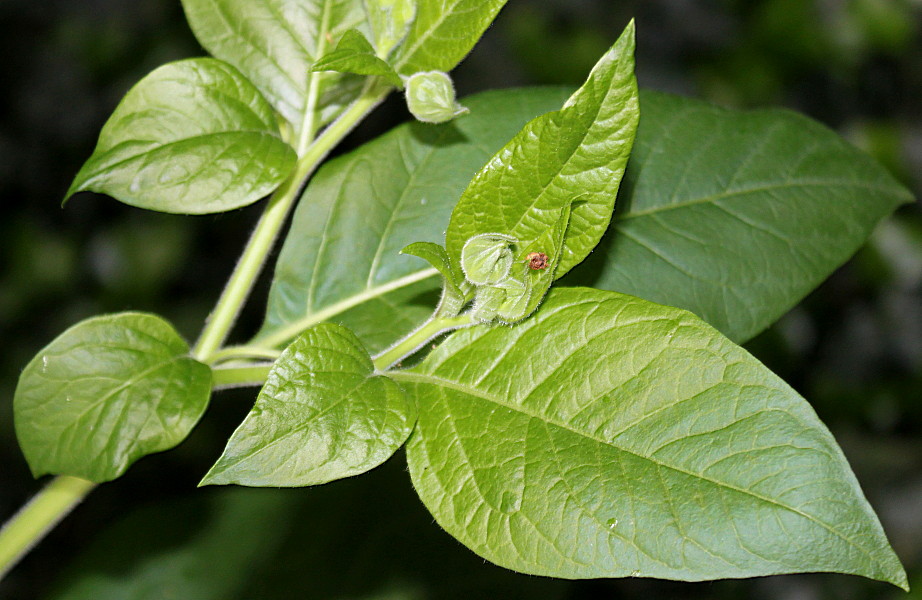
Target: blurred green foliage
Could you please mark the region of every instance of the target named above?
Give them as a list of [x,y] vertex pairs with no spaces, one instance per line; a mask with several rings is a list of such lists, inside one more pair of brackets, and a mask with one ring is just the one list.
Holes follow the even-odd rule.
[[[845,576],[807,575],[695,584],[639,580],[560,582],[510,574],[483,563],[438,529],[414,498],[399,457],[370,476],[317,488],[288,491],[198,491],[194,486],[252,402],[253,390],[222,394],[193,436],[177,450],[140,461],[123,480],[101,487],[0,585],[0,596],[21,599],[67,597],[165,598],[211,598],[181,584],[213,571],[225,579],[219,598],[280,597],[357,598],[907,598],[882,584]],[[195,337],[238,255],[260,207],[217,216],[191,218],[146,213],[88,193],[77,197],[62,211],[59,202],[80,163],[91,153],[99,128],[129,86],[162,62],[202,54],[187,28],[178,0],[95,0],[88,2],[7,0],[0,4],[0,77],[6,84],[0,103],[0,337],[4,341],[0,373],[0,517],[8,516],[36,490],[13,435],[11,397],[18,374],[34,353],[68,325],[91,315],[130,309],[161,313],[188,338]],[[631,17],[638,20],[638,77],[643,86],[700,96],[721,104],[739,106],[785,105],[828,124],[881,161],[918,195],[922,188],[922,5],[912,0],[513,0],[455,76],[460,96],[488,88],[541,83],[576,84]],[[749,345],[753,352],[808,398],[840,441],[917,588],[922,586],[922,271],[922,210],[917,202],[881,226],[865,249],[797,308]],[[390,101],[346,142],[347,149],[408,117],[399,101]],[[236,335],[243,340],[260,322],[266,284],[265,277]],[[129,594],[125,581],[141,582]]]

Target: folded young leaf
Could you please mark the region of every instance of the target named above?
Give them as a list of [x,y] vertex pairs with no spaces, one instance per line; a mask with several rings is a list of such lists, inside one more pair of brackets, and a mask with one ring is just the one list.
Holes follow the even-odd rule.
[[394,63],[397,71],[403,75],[432,70],[449,72],[469,53],[506,2],[506,0],[423,0],[418,2],[415,18],[403,42],[395,55]]
[[528,121],[561,105],[572,91],[556,88],[491,91],[463,99],[473,112],[447,125],[426,125],[414,122],[400,126],[355,151],[325,164],[312,180],[299,203],[275,269],[265,326],[257,338],[281,345],[312,324],[334,317],[354,331],[372,352],[381,351],[428,316],[438,298],[439,273],[418,259],[400,254],[401,249],[417,240],[442,244],[446,225],[456,201],[476,171]]
[[[358,28],[367,34],[367,26],[363,0],[182,0],[187,19],[198,40],[212,55],[237,67],[263,94],[281,115],[299,132],[306,121],[318,121],[312,124],[317,127],[333,120],[359,95],[363,77],[331,73],[317,74],[318,82],[311,93],[312,77],[307,75],[312,65],[349,29]],[[312,93],[316,94],[313,104],[307,100]]]
[[454,210],[446,235],[445,248],[456,263],[463,247],[472,236],[485,233],[497,233],[512,236],[521,242],[516,260],[523,261],[528,248],[556,223],[562,210],[578,197],[580,202],[573,207],[555,277],[560,277],[585,258],[598,242],[608,226],[622,176],[630,154],[639,117],[637,87],[634,75],[634,27],[632,22],[616,43],[596,65],[585,84],[571,96],[560,110],[539,117],[529,123],[484,166],[471,181]]
[[646,91],[640,96],[643,114],[625,183],[608,235],[589,259],[563,283],[593,285],[692,310],[736,342],[746,341],[768,326],[803,298],[861,246],[879,221],[901,204],[912,200],[911,194],[873,160],[818,123],[792,112],[780,110],[738,111],[723,109],[697,100]]
[[186,437],[206,409],[211,389],[211,373],[209,368],[189,357],[189,347],[168,323],[153,314],[122,313],[89,319],[70,328],[37,354],[21,374],[14,398],[14,414],[17,437],[34,476],[62,473],[100,483],[117,478],[136,460],[146,455],[174,447]]
[[222,212],[250,204],[270,193],[288,176],[295,163],[295,151],[279,137],[279,127],[271,107],[254,87],[232,66],[214,59],[197,58],[167,64],[150,73],[128,92],[101,131],[96,149],[77,175],[66,195],[88,190],[107,194],[129,205],[168,213],[197,214]]
[[442,296],[438,312],[439,316],[448,317],[458,315],[467,300],[467,292],[470,288],[465,282],[456,280],[448,255],[442,246],[431,242],[416,242],[404,248],[400,253],[421,258],[427,262],[442,275]]
[[396,384],[386,376],[376,374],[370,357],[354,333],[336,324],[321,324],[307,331],[287,348],[273,366],[253,409],[231,437],[221,457],[204,478],[201,484],[236,484],[254,486],[292,487],[322,484],[368,471],[384,462],[405,442],[415,422],[415,407]]
[[389,82],[398,87],[403,87],[403,82],[400,77],[387,62],[377,56],[374,49],[362,33],[355,29],[350,29],[343,36],[333,51],[326,54],[315,63],[311,69],[312,72],[333,71],[383,77]]
[[906,586],[906,576],[834,439],[805,401],[754,358],[690,313],[621,294],[583,288],[554,289],[534,317],[513,327],[473,328],[454,333],[413,370],[392,374],[419,404],[418,424],[406,447],[411,476],[419,495],[442,527],[483,557],[502,566],[527,573],[568,578],[637,576],[695,580],[813,571],[847,572]]
[[469,113],[469,109],[461,105],[457,101],[453,82],[447,73],[439,71],[428,71],[415,73],[407,79],[405,93],[407,106],[413,116],[420,121],[433,124],[445,123],[465,114]]

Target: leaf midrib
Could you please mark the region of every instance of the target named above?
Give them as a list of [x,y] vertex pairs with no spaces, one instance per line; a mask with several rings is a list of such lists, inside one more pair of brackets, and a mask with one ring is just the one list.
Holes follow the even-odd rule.
[[861,552],[873,563],[882,568],[886,567],[867,550],[829,525],[813,516],[798,509],[752,491],[696,473],[691,472],[681,468],[617,445],[612,442],[598,438],[558,420],[526,410],[522,406],[510,403],[479,390],[456,382],[432,375],[402,371],[389,373],[390,378],[415,383],[421,383],[444,387],[490,402],[523,415],[557,427],[589,440],[618,450],[667,469],[708,482],[716,486],[721,487],[789,511],[817,524]]
[[619,214],[615,213],[612,220],[616,223],[627,221],[639,217],[651,215],[672,210],[679,210],[703,204],[715,203],[720,200],[753,194],[788,188],[835,187],[856,188],[874,192],[893,195],[895,191],[892,187],[881,185],[871,185],[854,182],[830,181],[809,179],[800,181],[771,184],[722,192],[720,193],[676,203],[662,205],[644,210]]

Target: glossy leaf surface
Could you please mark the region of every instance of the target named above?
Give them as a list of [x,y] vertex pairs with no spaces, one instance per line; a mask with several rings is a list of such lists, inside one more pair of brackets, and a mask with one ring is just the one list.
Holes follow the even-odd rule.
[[456,332],[412,370],[394,375],[419,404],[419,421],[406,449],[411,475],[418,493],[442,527],[483,557],[516,571],[567,578],[638,576],[693,580],[811,571],[832,571],[858,574],[906,586],[906,577],[834,439],[802,398],[756,360],[691,313],[615,293],[582,288],[554,289],[536,315],[514,327],[482,327]]
[[397,87],[402,86],[402,80],[388,63],[376,56],[374,48],[360,31],[352,29],[345,33],[333,51],[326,54],[315,63],[311,70],[315,72],[326,71],[333,71],[363,75],[381,76]]
[[193,214],[221,212],[252,203],[273,191],[288,175],[295,163],[295,152],[280,138],[278,125],[271,107],[260,94],[236,69],[221,61],[198,58],[171,63],[154,70],[128,92],[102,130],[94,153],[81,169],[67,193],[67,198],[76,192],[88,190],[107,194],[127,204],[163,212]]
[[37,354],[22,373],[14,398],[16,433],[33,475],[64,474],[99,482],[117,479],[137,458],[174,447],[186,437],[206,409],[211,389],[211,373],[209,368],[188,356],[189,348],[170,325],[157,316],[140,313],[123,313],[89,319],[70,328]]
[[618,41],[596,65],[585,84],[558,111],[546,114],[530,122],[479,171],[465,191],[453,212],[446,236],[446,249],[453,260],[458,260],[465,244],[472,236],[488,233],[510,235],[521,242],[515,259],[522,261],[538,239],[558,222],[563,210],[574,202],[556,274],[561,276],[585,258],[603,235],[611,218],[616,196],[632,146],[639,116],[637,85],[634,75],[634,29],[631,23]]
[[360,0],[182,0],[188,21],[199,42],[214,56],[235,66],[257,87],[281,115],[298,131],[308,122],[315,128],[332,120],[359,94],[361,78],[325,73],[308,76],[311,67],[348,29],[365,27],[365,12]]
[[401,75],[411,75],[418,72],[434,70],[447,72],[452,70],[471,50],[506,2],[506,0],[419,0],[417,4],[416,15],[407,35],[395,56],[395,67]]
[[[560,105],[570,93],[560,89],[527,89],[485,93],[463,99],[473,112],[446,125],[404,124],[353,152],[328,163],[313,178],[299,204],[276,266],[265,325],[259,337],[276,336],[283,343],[311,324],[329,319],[339,320],[355,331],[372,352],[381,350],[431,312],[435,302],[426,307],[426,293],[439,288],[438,272],[421,259],[399,254],[406,245],[419,241],[442,243],[451,212],[463,190],[477,170],[529,120]],[[393,330],[390,336],[381,336],[398,320],[411,326]]]
[[783,110],[736,111],[719,108],[696,100],[647,91],[640,97],[643,114],[622,194],[608,235],[588,261],[563,283],[579,283],[636,295],[653,301],[690,309],[737,342],[746,341],[781,316],[845,261],[863,244],[877,223],[901,204],[912,200],[911,195],[877,164],[831,131],[804,116]]
[[272,368],[253,409],[231,438],[222,456],[205,477],[202,484],[237,484],[253,486],[292,487],[320,484],[362,473],[384,462],[404,443],[415,422],[415,407],[390,378],[376,374],[370,357],[354,334],[339,325],[322,324],[307,331],[288,347]]

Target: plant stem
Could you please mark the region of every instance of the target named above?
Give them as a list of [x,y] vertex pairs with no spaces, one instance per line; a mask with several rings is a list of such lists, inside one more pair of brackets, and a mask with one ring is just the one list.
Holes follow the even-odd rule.
[[272,196],[220,298],[192,352],[195,358],[206,363],[212,362],[214,354],[223,344],[255,282],[282,226],[304,183],[330,151],[337,144],[356,126],[361,119],[381,101],[391,88],[380,84],[375,78],[370,78],[359,98],[310,145],[299,159],[295,171]]
[[273,360],[277,359],[280,355],[281,351],[274,349],[257,346],[244,345],[240,346],[232,346],[226,347],[213,353],[211,357],[212,364],[217,364],[224,361],[237,360],[251,358]]
[[0,579],[65,516],[97,485],[83,479],[67,476],[59,476],[54,479],[31,500],[0,529]]
[[212,370],[213,378],[213,390],[226,389],[238,387],[259,386],[263,384],[266,380],[269,372],[274,363],[250,363],[237,365],[216,367]]
[[453,317],[434,317],[424,323],[408,335],[374,357],[373,362],[376,369],[380,371],[385,371],[402,359],[416,351],[432,339],[442,334],[452,330],[477,324],[475,320],[468,315],[464,314]]

